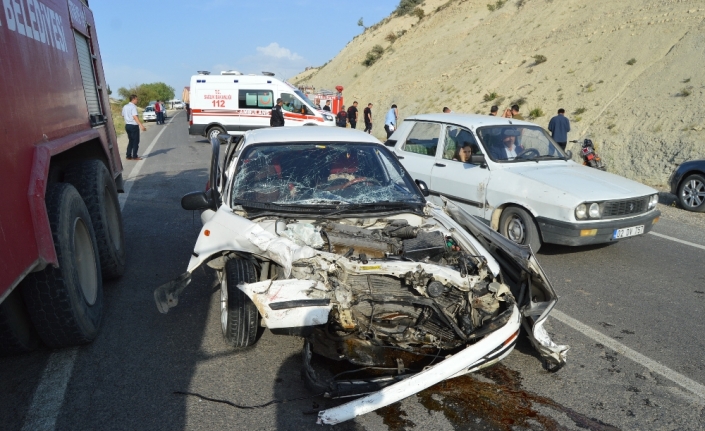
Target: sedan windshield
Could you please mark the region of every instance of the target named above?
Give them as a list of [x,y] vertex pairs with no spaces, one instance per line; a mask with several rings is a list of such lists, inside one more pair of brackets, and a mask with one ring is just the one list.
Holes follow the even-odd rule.
[[232,185],[232,203],[241,205],[265,203],[283,205],[322,205],[391,203],[424,204],[425,200],[398,162],[385,148],[375,144],[325,143],[296,143],[292,144],[257,144],[245,148],[239,159]]
[[509,125],[480,127],[476,132],[491,159],[497,162],[511,162],[532,161],[556,159],[566,159],[565,155],[543,129],[537,126]]

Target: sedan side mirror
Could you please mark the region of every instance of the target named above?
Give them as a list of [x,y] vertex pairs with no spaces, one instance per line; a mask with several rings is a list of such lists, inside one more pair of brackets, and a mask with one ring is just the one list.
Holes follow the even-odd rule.
[[428,197],[430,194],[429,188],[425,182],[417,179],[415,182],[419,188],[422,193],[423,197]]
[[484,167],[483,168],[487,166],[485,156],[482,154],[475,154],[477,155],[472,155],[470,161],[473,164],[480,165],[480,167]]
[[183,209],[188,210],[203,210],[208,209],[212,207],[212,200],[207,196],[206,192],[197,191],[186,194],[182,197],[181,201],[181,205]]

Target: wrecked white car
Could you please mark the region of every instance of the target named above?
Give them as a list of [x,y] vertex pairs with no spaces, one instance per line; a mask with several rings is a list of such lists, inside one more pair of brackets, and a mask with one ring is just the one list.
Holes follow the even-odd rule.
[[[155,290],[155,299],[161,313],[176,305],[194,270],[204,263],[215,270],[221,287],[221,320],[224,339],[236,349],[255,345],[261,325],[275,333],[304,337],[304,376],[308,387],[329,397],[366,396],[319,413],[318,423],[335,424],[393,403],[442,381],[496,363],[513,350],[522,325],[549,371],[564,366],[568,347],[554,344],[543,326],[557,296],[529,248],[514,244],[448,201],[443,208],[425,201],[426,186],[422,181],[415,183],[388,149],[370,135],[355,130],[308,127],[254,130],[247,133],[235,143],[232,137],[220,136],[228,144],[221,163],[219,141],[214,138],[209,191],[184,195],[182,207],[202,211],[203,226],[185,274]],[[314,367],[314,356],[349,365],[348,371],[337,373]]]

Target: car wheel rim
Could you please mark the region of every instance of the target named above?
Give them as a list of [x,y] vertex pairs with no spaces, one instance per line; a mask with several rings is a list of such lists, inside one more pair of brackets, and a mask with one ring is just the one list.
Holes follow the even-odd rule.
[[509,221],[507,227],[507,237],[514,242],[521,244],[525,241],[525,226],[522,219],[520,217],[515,215]]
[[698,207],[705,202],[705,184],[698,180],[693,179],[686,183],[683,189],[683,199],[687,206],[693,208]]
[[212,140],[213,138],[217,138],[220,133],[221,133],[220,130],[216,129],[214,129],[210,132],[209,136],[209,140]]
[[97,298],[98,286],[98,282],[95,253],[89,230],[82,219],[76,218],[74,225],[74,251],[77,275],[80,286],[86,302],[90,305],[94,305]]
[[225,278],[221,281],[221,326],[224,335],[227,331],[228,311],[228,301],[227,282]]

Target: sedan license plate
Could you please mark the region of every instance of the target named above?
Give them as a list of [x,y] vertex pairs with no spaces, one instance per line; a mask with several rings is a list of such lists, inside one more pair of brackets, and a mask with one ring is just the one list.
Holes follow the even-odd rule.
[[614,230],[613,235],[613,239],[618,239],[640,235],[644,233],[644,225]]

